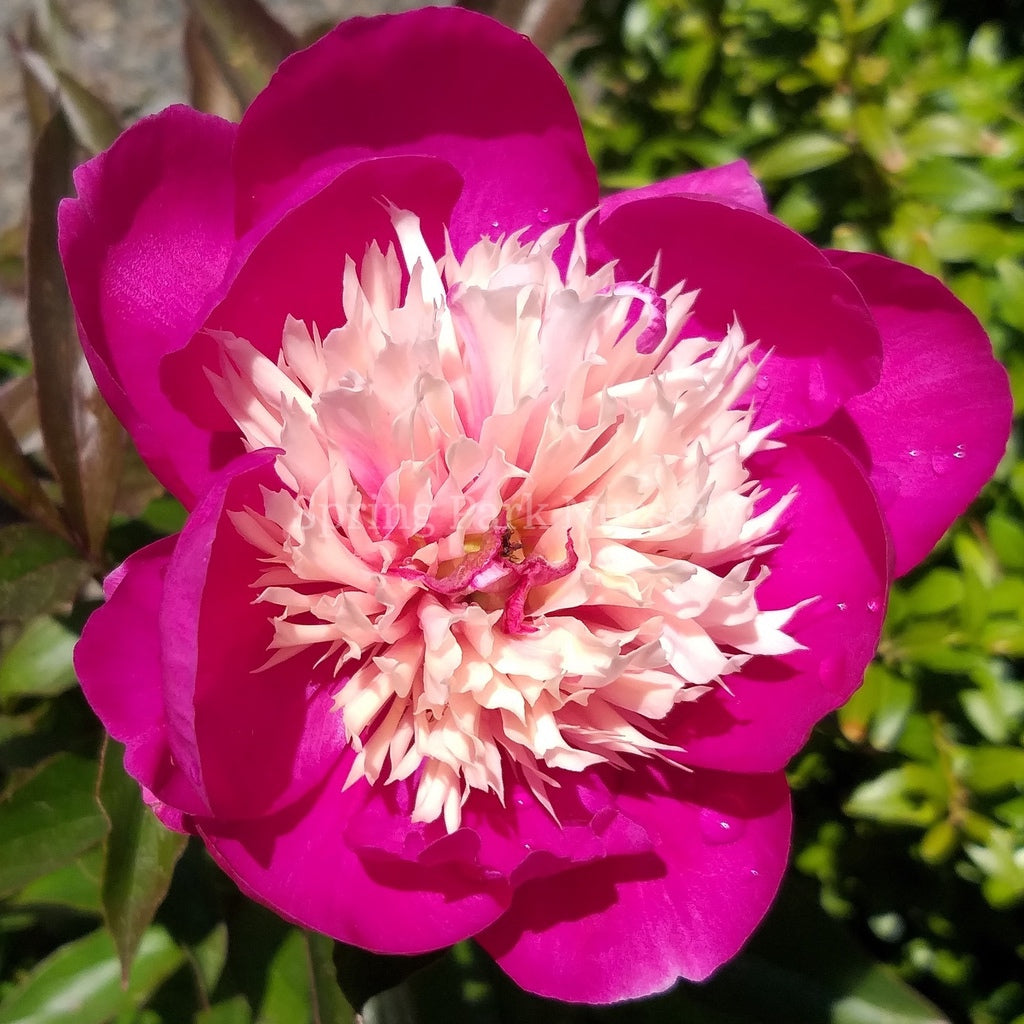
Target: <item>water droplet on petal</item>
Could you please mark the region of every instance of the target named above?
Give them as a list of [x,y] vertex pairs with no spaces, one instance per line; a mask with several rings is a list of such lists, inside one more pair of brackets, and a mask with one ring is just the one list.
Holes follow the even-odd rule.
[[759,871],[755,869],[750,869],[750,872],[749,872],[752,877],[759,877]]
[[877,612],[880,606],[880,601],[877,599],[871,599],[867,601],[867,608],[869,612],[873,613]]
[[549,224],[551,219],[549,209],[548,207],[543,207],[537,214],[537,221],[541,224]]
[[699,819],[700,829],[706,841],[712,844],[721,845],[736,841],[741,837],[745,829],[745,821],[710,808],[705,808],[700,813]]
[[845,612],[848,606],[846,602],[838,602],[836,605],[837,610],[841,612]]
[[533,850],[531,844],[527,843],[523,843],[523,846],[524,850],[529,851]]
[[959,443],[953,453],[953,457],[957,459],[962,459],[966,456],[965,445]]
[[755,385],[757,389],[762,391],[767,390],[769,383],[768,379],[764,375],[759,375],[756,380]]
[[491,225],[493,229],[499,229],[500,225],[499,221],[493,221]]
[[917,457],[921,454],[919,450],[915,449],[911,449],[908,451],[908,455],[913,458]]
[[822,686],[826,689],[833,691],[841,691],[846,689],[849,675],[846,654],[841,653],[824,657],[819,666],[819,676]]

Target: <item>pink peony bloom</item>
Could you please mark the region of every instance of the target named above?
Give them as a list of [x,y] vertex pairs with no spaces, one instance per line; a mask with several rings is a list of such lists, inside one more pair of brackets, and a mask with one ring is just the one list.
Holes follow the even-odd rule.
[[876,647],[891,579],[920,560],[993,471],[1010,429],[1008,382],[975,318],[933,277],[877,256],[821,252],[771,216],[744,164],[698,172],[602,201],[565,86],[529,41],[476,14],[430,8],[399,17],[352,21],[286,62],[238,126],[178,106],[139,123],[76,174],[78,196],[61,207],[61,248],[86,350],[101,387],[149,465],[191,513],[182,533],[137,552],[107,579],[107,603],[90,619],[76,656],[84,692],[112,735],[127,745],[126,766],[166,825],[196,833],[244,891],[292,921],[377,952],[418,953],[474,936],[524,989],[571,1001],[606,1002],[660,992],[680,978],[703,979],[739,950],[769,906],[787,862],[791,814],[783,768],[819,719],[851,695]]

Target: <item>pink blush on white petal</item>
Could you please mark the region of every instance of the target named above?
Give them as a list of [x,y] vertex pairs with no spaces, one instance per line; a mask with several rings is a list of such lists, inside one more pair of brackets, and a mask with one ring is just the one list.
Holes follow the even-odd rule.
[[342,285],[346,324],[326,333],[289,317],[276,365],[243,339],[219,334],[222,356],[212,385],[251,449],[276,448],[281,490],[263,492],[263,506],[233,514],[234,526],[263,553],[266,571],[252,583],[276,626],[268,665],[314,647],[336,674],[334,705],[357,756],[348,780],[383,785],[411,777],[417,786],[413,820],[459,828],[462,807],[473,790],[490,791],[501,801],[511,771],[546,804],[553,773],[653,757],[685,765],[685,752],[662,741],[658,723],[677,706],[727,682],[752,656],[788,654],[799,646],[784,631],[796,608],[761,611],[756,597],[776,522],[792,495],[765,495],[746,467],[751,455],[778,446],[743,403],[758,373],[738,324],[719,342],[679,337],[694,298],[679,285],[659,294],[655,282],[616,281],[611,264],[589,275],[580,231],[564,276],[553,257],[566,229],[553,229],[534,242],[481,240],[459,261],[450,250],[435,264],[412,213],[391,209],[398,248],[370,248],[359,267],[349,260]]

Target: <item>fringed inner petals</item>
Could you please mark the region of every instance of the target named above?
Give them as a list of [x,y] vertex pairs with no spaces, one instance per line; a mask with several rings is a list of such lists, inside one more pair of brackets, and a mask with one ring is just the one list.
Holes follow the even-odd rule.
[[349,260],[342,285],[346,323],[326,334],[290,317],[276,365],[243,339],[220,334],[221,364],[211,383],[251,449],[275,446],[282,490],[263,493],[263,506],[235,513],[235,527],[265,555],[266,571],[253,585],[276,623],[270,665],[312,646],[331,664],[338,684],[334,702],[356,754],[349,780],[381,784],[415,778],[414,820],[459,827],[462,807],[474,789],[503,795],[511,771],[547,803],[554,773],[653,757],[684,763],[683,752],[663,742],[657,725],[675,706],[722,685],[753,656],[787,654],[797,646],[784,630],[795,609],[761,610],[756,599],[763,555],[789,495],[765,496],[745,466],[751,455],[773,445],[767,429],[754,430],[746,400],[758,373],[740,327],[734,324],[720,342],[680,336],[695,296],[679,285],[659,294],[656,281],[616,282],[612,265],[589,274],[579,230],[564,277],[553,258],[565,229],[552,229],[535,242],[481,240],[459,261],[450,250],[434,264],[412,213],[391,209],[399,247],[370,247],[359,267]]

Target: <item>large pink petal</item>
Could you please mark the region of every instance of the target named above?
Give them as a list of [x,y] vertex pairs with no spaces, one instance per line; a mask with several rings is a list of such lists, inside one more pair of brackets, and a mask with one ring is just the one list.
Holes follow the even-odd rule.
[[781,658],[758,657],[726,680],[728,685],[676,710],[666,732],[687,751],[681,759],[689,764],[736,771],[770,771],[779,769],[798,751],[819,719],[845,701],[862,680],[864,670],[876,650],[886,607],[890,556],[886,530],[875,498],[857,462],[837,443],[821,436],[790,437],[784,449],[757,457],[756,472],[777,496],[796,486],[798,494],[780,522],[780,546],[767,557],[772,574],[758,589],[759,607],[785,609],[813,597],[814,601],[797,612],[786,631],[806,648]]
[[[444,251],[443,228],[458,197],[462,182],[451,166],[435,158],[405,156],[367,160],[338,175],[306,201],[286,213],[264,236],[240,244],[239,265],[229,272],[230,283],[204,325],[204,330],[226,331],[246,339],[267,355],[276,360],[286,319],[290,315],[319,328],[322,336],[343,323],[342,280],[347,257],[359,264],[373,240],[383,249],[396,240],[384,199],[419,216],[426,241],[439,257]],[[224,430],[234,426],[214,397],[205,370],[219,371],[216,340],[202,332],[181,351],[165,358],[161,371],[164,388],[178,406],[208,428]]]
[[109,149],[78,169],[75,178],[79,198],[63,201],[59,213],[60,248],[87,355],[105,398],[131,433],[140,452],[160,481],[189,505],[217,465],[208,434],[170,406],[159,385],[157,367],[162,355],[185,345],[209,310],[209,297],[223,276],[234,242],[230,165],[235,126],[185,107],[172,107],[131,127]]
[[708,197],[727,205],[746,208],[762,213],[768,213],[768,207],[761,186],[751,172],[747,161],[739,160],[726,165],[689,172],[639,188],[617,192],[603,199],[600,205],[600,215],[603,220],[621,206],[642,199],[676,196]]
[[398,154],[435,155],[453,164],[467,184],[449,225],[456,252],[462,253],[483,235],[573,220],[598,203],[597,178],[586,151],[574,106],[558,74],[529,40],[484,17],[461,10],[428,8],[400,16],[349,20],[308,49],[289,58],[245,114],[240,129],[236,163],[239,225],[246,231],[311,178],[331,166],[337,171],[366,158]]
[[872,311],[884,342],[882,378],[874,389],[851,400],[830,427],[835,435],[864,459],[893,536],[896,575],[906,572],[924,558],[955,518],[960,515],[991,475],[1004,452],[1012,417],[1012,402],[1005,369],[994,359],[989,340],[978,320],[941,282],[922,271],[877,255],[831,252],[829,258],[854,280]]
[[477,938],[521,988],[566,1001],[606,1003],[663,992],[681,977],[701,981],[738,951],[760,921],[774,897],[786,865],[792,821],[784,775],[746,776],[700,771],[693,774],[649,769],[622,776],[618,807],[648,830],[655,840],[655,853],[602,861],[547,878],[532,880],[518,889],[508,912]]
[[815,246],[773,218],[749,209],[698,197],[666,196],[619,203],[595,228],[594,258],[618,258],[617,278],[640,279],[661,255],[660,287],[668,287],[681,280],[700,291],[688,329],[719,338],[736,318],[747,336],[768,359],[758,378],[758,389],[754,396],[760,424],[780,422],[785,432],[822,424],[852,396],[868,390],[878,382],[882,343],[867,306],[848,277],[834,268]]
[[318,782],[340,755],[344,742],[341,717],[330,709],[329,678],[314,669],[312,652],[262,671],[273,636],[273,606],[255,602],[254,584],[265,571],[260,552],[241,537],[230,518],[230,512],[262,507],[260,487],[279,488],[270,450],[242,457],[217,479],[189,518],[168,568],[160,617],[165,697],[171,744],[176,760],[196,788],[205,794],[212,813],[226,818],[260,814],[288,804]]
[[343,787],[350,758],[339,764],[323,784],[277,815],[236,822],[202,820],[196,823],[213,856],[246,893],[287,919],[362,948],[381,953],[414,954],[440,948],[474,934],[495,920],[508,904],[509,892],[505,879],[483,880],[463,875],[457,866],[376,859],[356,854],[345,837],[346,824],[362,800],[360,784],[346,791]]
[[614,855],[632,854],[651,850],[651,839],[644,830],[617,810],[607,788],[596,774],[554,773],[561,787],[551,789],[548,795],[559,820],[555,820],[529,787],[516,777],[506,779],[504,806],[494,794],[473,792],[463,809],[461,828],[449,835],[441,820],[425,823],[411,821],[415,798],[414,779],[382,786],[356,785],[345,831],[350,847],[365,857],[434,865],[450,864],[466,876],[490,881],[500,877],[517,884],[529,878],[564,870],[569,864],[580,864]]
[[159,540],[129,557],[105,582],[107,601],[90,616],[75,651],[75,667],[85,696],[111,736],[125,745],[125,770],[160,801],[192,814],[208,810],[202,799],[175,764],[169,747],[163,697],[157,619],[163,592],[164,575],[174,549],[176,537]]

